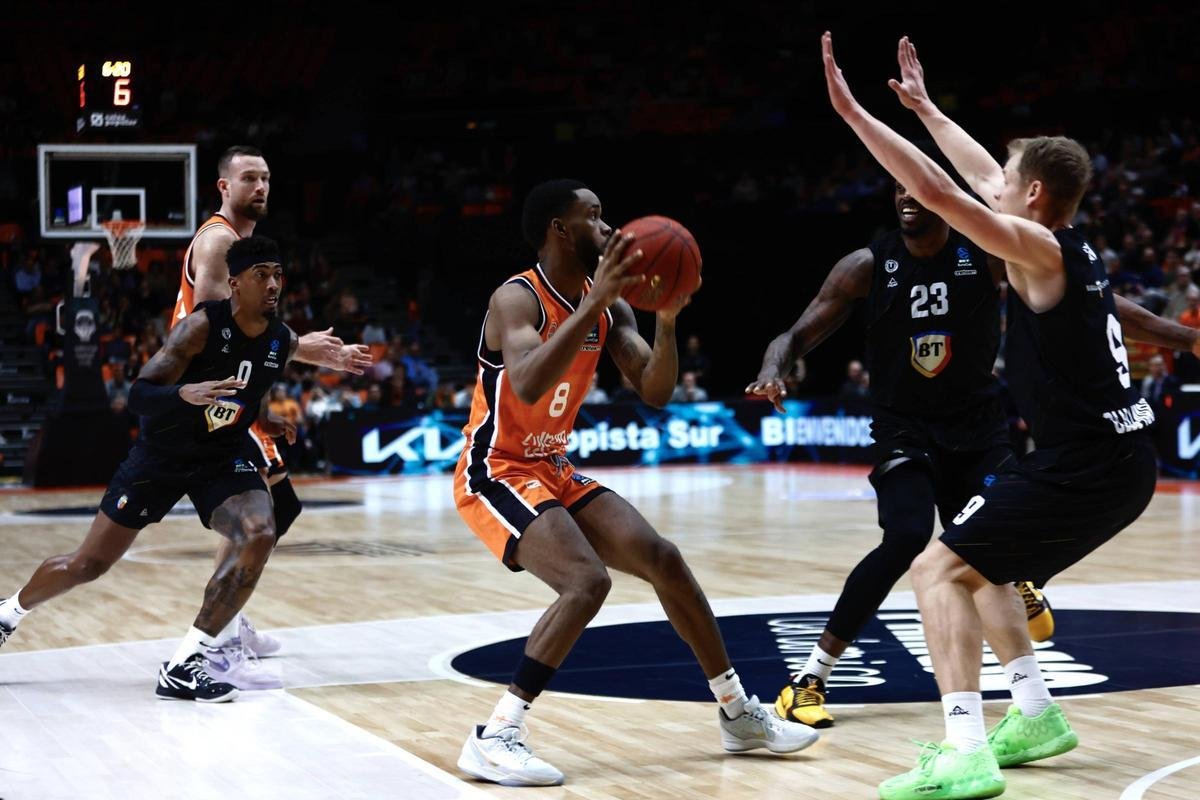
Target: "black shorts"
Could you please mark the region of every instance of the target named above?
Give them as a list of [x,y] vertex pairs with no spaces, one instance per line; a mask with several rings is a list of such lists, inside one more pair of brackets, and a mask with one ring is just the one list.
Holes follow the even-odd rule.
[[992,583],[999,584],[1019,580],[1031,580],[1040,585],[1083,558],[1138,518],[1153,496],[1157,479],[1157,454],[1149,435],[1138,433],[1111,439],[1039,449],[1019,460],[1014,468],[999,475],[996,480],[970,500],[947,528],[940,540]]
[[[947,424],[897,415],[886,410],[877,409],[872,424],[874,467],[869,478],[879,495],[880,482],[888,472],[906,462],[912,462],[926,469],[933,482],[935,502],[943,528],[947,528],[969,499],[997,479],[998,475],[1016,465],[1016,460],[1008,441],[1007,424],[998,405],[978,409],[974,414]],[[881,528],[887,510],[880,507]]]
[[259,467],[250,454],[216,461],[190,462],[167,456],[137,443],[131,450],[110,482],[99,507],[108,517],[121,526],[139,530],[162,519],[184,494],[188,495],[203,525],[209,528],[212,512],[230,497],[252,490],[268,491]]

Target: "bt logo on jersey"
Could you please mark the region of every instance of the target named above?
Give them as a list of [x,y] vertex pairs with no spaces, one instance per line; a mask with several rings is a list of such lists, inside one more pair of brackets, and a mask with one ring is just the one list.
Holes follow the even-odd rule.
[[212,433],[220,429],[234,424],[239,420],[244,408],[239,402],[230,399],[226,399],[207,406],[204,413],[208,431]]

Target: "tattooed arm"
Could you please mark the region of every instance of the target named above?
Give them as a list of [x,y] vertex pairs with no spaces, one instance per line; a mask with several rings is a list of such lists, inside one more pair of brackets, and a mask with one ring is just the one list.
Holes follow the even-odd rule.
[[222,397],[234,395],[244,384],[232,377],[223,380],[181,385],[176,385],[195,356],[203,351],[209,332],[209,320],[206,312],[200,311],[189,315],[171,330],[165,344],[142,369],[130,389],[129,410],[135,414],[153,416],[178,407],[180,401],[197,405],[209,405]]
[[869,291],[874,268],[874,259],[868,247],[850,253],[837,262],[826,279],[820,291],[789,330],[774,339],[767,348],[757,380],[745,389],[748,394],[764,395],[782,412],[782,398],[788,395],[782,381],[790,370],[795,358],[804,356],[843,324],[850,315],[856,302],[866,297]]
[[676,339],[676,319],[682,308],[690,302],[691,295],[679,298],[672,306],[656,312],[656,327],[653,346],[649,345],[639,333],[631,307],[625,300],[619,299],[610,307],[613,323],[608,335],[607,348],[622,373],[631,383],[644,402],[650,406],[660,408],[669,402],[678,379],[678,357]]

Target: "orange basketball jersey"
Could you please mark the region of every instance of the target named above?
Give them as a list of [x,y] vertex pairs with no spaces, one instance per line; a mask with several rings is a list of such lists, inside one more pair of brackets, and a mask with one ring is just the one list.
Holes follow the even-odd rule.
[[189,314],[194,309],[194,279],[190,262],[192,251],[199,236],[211,228],[221,226],[230,230],[237,239],[241,238],[234,227],[226,218],[219,214],[214,214],[195,233],[184,255],[179,292],[170,325],[172,327]]
[[[579,352],[554,388],[532,404],[521,402],[508,382],[501,352],[488,350],[483,330],[487,321],[486,313],[478,345],[478,378],[473,396],[470,417],[464,431],[468,439],[466,457],[468,474],[480,469],[491,472],[487,460],[494,452],[508,459],[540,459],[564,455],[577,413],[588,392],[612,323],[611,311],[606,310],[580,346]],[[520,285],[534,295],[540,307],[538,329],[543,341],[548,340],[575,310],[574,306],[554,288],[539,266],[514,276],[504,283]],[[584,295],[592,288],[590,278],[584,288]]]

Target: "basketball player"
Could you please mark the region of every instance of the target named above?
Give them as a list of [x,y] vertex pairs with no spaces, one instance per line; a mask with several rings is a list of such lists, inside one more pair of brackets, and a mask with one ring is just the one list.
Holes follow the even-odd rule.
[[724,749],[735,752],[764,747],[777,754],[799,750],[817,740],[815,730],[777,718],[742,690],[705,597],[675,545],[660,536],[629,503],[594,480],[577,473],[565,455],[569,434],[605,347],[644,401],[656,407],[667,403],[677,380],[676,317],[689,298],[658,312],[653,348],[639,335],[630,305],[620,298],[621,291],[644,278],[626,273],[641,256],[630,236],[615,232],[602,220],[599,198],[578,181],[556,180],[533,188],[522,211],[524,235],[539,255],[535,267],[510,278],[493,293],[482,326],[478,349],[479,375],[465,432],[467,442],[455,473],[453,490],[458,511],[471,529],[510,571],[528,570],[559,595],[533,629],[510,686],[487,722],[472,729],[457,763],[473,776],[509,785],[557,785],[563,773],[534,755],[523,741],[522,724],[530,705],[543,691],[610,589],[609,567],[650,581],[678,635],[691,646],[720,705],[719,722]]
[[[1069,225],[1092,175],[1087,152],[1075,141],[1059,136],[1011,141],[1008,162],[1003,168],[929,102],[915,50],[903,39],[900,46],[901,80],[890,83],[905,105],[917,111],[946,155],[987,206],[964,193],[929,157],[873,117],[854,99],[833,57],[830,33],[821,40],[830,102],[886,170],[920,202],[989,253],[1005,260],[1008,289],[1006,356],[1010,388],[1038,446],[969,500],[944,533],[912,563],[913,581],[944,710],[946,741],[925,746],[915,769],[879,784],[882,799],[994,797],[1005,790],[1001,768],[1054,756],[1074,748],[1079,740],[1045,686],[1030,641],[1022,607],[1009,581],[1032,576],[1039,585],[1064,570],[1133,522],[1149,503],[1157,480],[1157,456],[1147,430],[1154,422],[1153,412],[1132,386],[1117,305],[1094,249]],[[1003,664],[1015,705],[989,734],[985,732],[979,685],[983,636]],[[1155,344],[1197,349],[1195,332],[1175,335],[1173,327],[1141,315],[1126,320]]]
[[[944,528],[972,495],[1014,458],[1009,444],[1007,417],[993,369],[1000,340],[999,286],[1005,268],[917,202],[901,184],[895,184],[894,203],[900,228],[837,261],[819,293],[792,327],[769,344],[758,378],[746,392],[766,396],[783,412],[784,377],[797,356],[804,356],[843,324],[858,301],[866,299],[868,312],[867,355],[872,399],[875,466],[869,478],[876,491],[882,540],[851,572],[820,639],[803,668],[780,693],[775,706],[780,716],[820,728],[832,726],[834,719],[825,707],[826,682],[841,657],[933,534],[935,506]],[[1048,639],[1054,627],[1048,604],[1033,585],[1022,582],[1031,633],[1036,640]]]
[[160,698],[218,702],[232,700],[239,692],[232,684],[212,678],[204,651],[233,620],[251,593],[276,541],[271,496],[260,470],[261,456],[246,434],[256,419],[267,433],[295,439],[294,425],[268,411],[266,395],[298,348],[298,338],[275,314],[283,279],[277,246],[266,237],[251,237],[234,242],[226,251],[231,298],[201,303],[172,330],[163,348],[147,363],[130,389],[129,409],[141,416],[139,439],[111,481],[87,536],[75,552],[46,559],[22,589],[0,604],[0,642],[7,638],[29,610],[105,573],[125,553],[142,528],[160,520],[187,493],[202,523],[232,542],[206,588],[203,605],[185,641],[159,671],[157,693]]
[[[267,215],[270,185],[270,172],[262,153],[254,147],[238,145],[227,149],[218,160],[218,185],[222,198],[221,208],[198,229],[185,253],[177,301],[172,319],[172,326],[187,317],[197,303],[228,298],[230,294],[225,254],[232,243],[253,233],[256,223]],[[274,505],[276,538],[282,537],[301,512],[301,504],[290,481],[282,458],[271,437],[254,425],[250,432],[268,465],[268,476]],[[365,346],[348,346],[327,331],[301,336],[295,360],[359,374],[371,363]],[[277,639],[259,631],[240,613],[232,632],[239,645],[255,656],[270,656],[281,648]],[[217,551],[216,564],[223,563],[228,557],[231,544],[225,539]],[[257,688],[251,683],[244,683],[233,673],[222,676],[242,684],[241,688]],[[227,653],[233,660],[222,657],[218,663],[238,663],[240,652]]]

